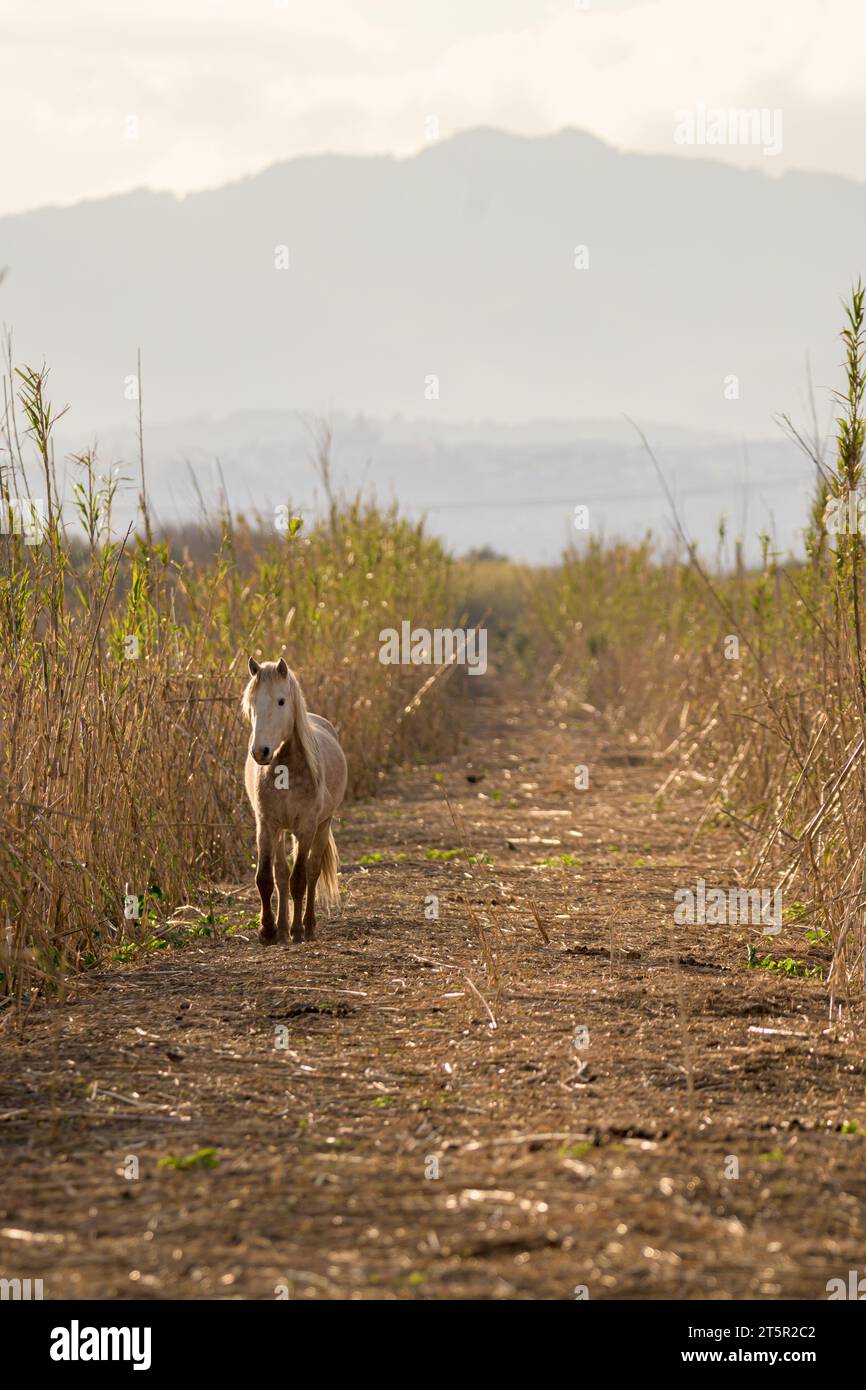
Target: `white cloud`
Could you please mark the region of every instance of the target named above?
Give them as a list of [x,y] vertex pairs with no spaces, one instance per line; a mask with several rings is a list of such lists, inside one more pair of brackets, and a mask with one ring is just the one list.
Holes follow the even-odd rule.
[[[686,150],[768,168],[812,167],[861,179],[866,100],[861,77],[866,15],[860,0],[593,0],[585,11],[570,0],[439,0],[436,5],[407,7],[404,0],[290,0],[284,8],[270,0],[77,0],[34,0],[10,21],[0,59],[0,120],[6,136],[0,212],[97,196],[143,185],[187,191],[224,182],[295,154],[323,150],[409,154],[424,143],[424,118],[435,112],[444,135],[481,122],[534,135],[572,124],[628,148],[682,153],[673,142],[673,110],[702,101],[709,105],[783,108],[785,129],[783,154],[769,162],[755,147]],[[125,119],[139,116],[140,138],[126,139]]]

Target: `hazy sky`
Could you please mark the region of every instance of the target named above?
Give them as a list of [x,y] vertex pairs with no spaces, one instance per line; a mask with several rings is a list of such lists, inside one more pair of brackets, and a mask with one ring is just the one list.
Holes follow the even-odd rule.
[[[818,169],[864,179],[866,8],[865,0],[433,0],[414,4],[404,0],[0,0],[0,129],[4,132],[0,213],[97,197],[139,186],[186,191],[221,184],[293,155],[319,151],[411,153],[424,145],[436,120],[441,138],[480,123],[534,135],[572,124],[626,148],[733,160],[777,172],[790,168]],[[759,145],[678,145],[673,112],[702,102],[709,108],[763,108],[782,111],[782,152],[767,157]]]

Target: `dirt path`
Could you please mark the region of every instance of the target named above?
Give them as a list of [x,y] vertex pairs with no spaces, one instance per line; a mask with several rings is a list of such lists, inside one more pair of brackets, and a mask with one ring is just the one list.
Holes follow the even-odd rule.
[[[321,924],[317,945],[265,950],[245,928],[83,978],[61,1010],[32,1013],[20,1038],[7,1011],[0,1041],[0,1277],[43,1277],[46,1297],[310,1297],[530,1298],[615,1297],[826,1297],[826,1281],[864,1264],[864,1063],[857,1040],[827,1033],[827,996],[821,983],[745,969],[749,928],[677,927],[677,968],[671,964],[672,891],[697,881],[729,883],[736,842],[716,833],[689,844],[698,802],[682,795],[658,812],[654,794],[666,770],[600,732],[597,718],[566,722],[481,699],[473,712],[473,737],[448,763],[392,777],[375,803],[352,806],[337,837],[344,863],[342,916]],[[247,923],[255,909],[252,881],[215,909],[232,924]],[[157,1162],[215,1147],[219,1166],[176,1171]],[[464,844],[449,815],[448,796],[481,863],[443,854]],[[774,952],[803,954],[803,936],[787,928]],[[589,790],[572,789],[574,764],[589,766]],[[526,901],[533,898],[550,942],[544,941]],[[589,1050],[574,1047],[578,1028],[588,1029]]]

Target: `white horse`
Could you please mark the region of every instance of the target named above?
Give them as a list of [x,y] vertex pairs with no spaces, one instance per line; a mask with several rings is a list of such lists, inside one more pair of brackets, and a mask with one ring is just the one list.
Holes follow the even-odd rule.
[[[324,900],[330,905],[339,902],[337,849],[330,829],[332,817],[344,798],[347,780],[347,763],[333,726],[324,717],[309,713],[298,681],[284,659],[260,664],[249,658],[250,680],[243,695],[243,710],[252,727],[245,769],[245,787],[256,818],[257,867],[256,882],[262,900],[260,940],[263,944],[289,941],[288,888],[294,904],[290,935],[294,941],[314,936],[316,887],[321,875]],[[294,864],[290,879],[284,839],[287,832],[296,838]],[[271,907],[275,879],[278,897],[276,921]]]

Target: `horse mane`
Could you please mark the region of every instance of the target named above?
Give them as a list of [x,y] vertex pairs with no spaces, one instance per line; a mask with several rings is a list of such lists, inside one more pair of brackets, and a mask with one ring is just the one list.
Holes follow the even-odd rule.
[[294,731],[317,792],[321,789],[324,777],[319,748],[314,729],[310,721],[305,699],[300,684],[291,668],[289,674],[289,683],[293,693],[294,711]]
[[260,673],[250,679],[245,688],[242,698],[242,712],[247,721],[250,722],[252,715],[252,697],[258,681]]
[[[288,681],[293,707],[293,730],[317,792],[321,789],[324,776],[318,744],[313,726],[310,721],[305,699],[295,672],[288,668]],[[260,684],[280,679],[276,663],[264,663],[249,681],[242,696],[242,709],[247,721],[251,719],[253,695]]]

